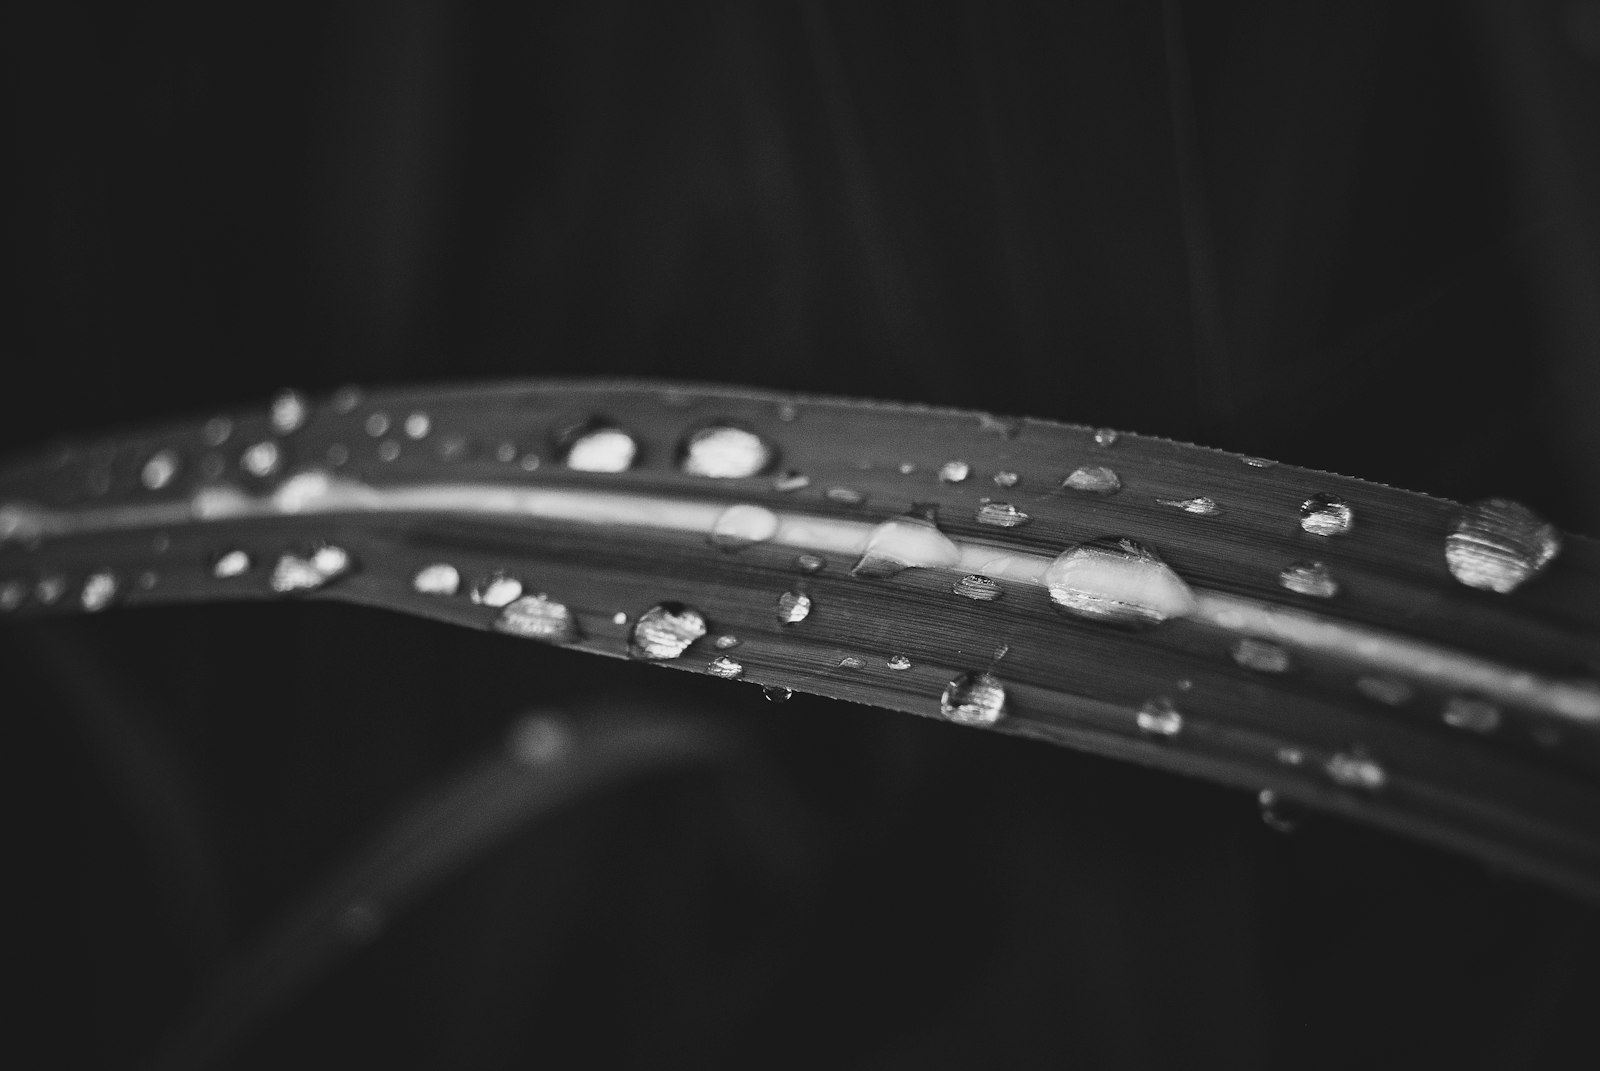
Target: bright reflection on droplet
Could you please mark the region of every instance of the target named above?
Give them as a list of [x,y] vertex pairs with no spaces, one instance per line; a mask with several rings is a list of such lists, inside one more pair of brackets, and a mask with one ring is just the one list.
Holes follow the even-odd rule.
[[578,637],[577,622],[568,607],[541,594],[519,597],[505,605],[493,623],[493,628],[500,632],[546,643],[565,644],[575,641]]
[[211,565],[211,575],[218,579],[230,579],[246,574],[251,568],[253,563],[249,554],[241,549],[231,549],[218,555]]
[[302,395],[292,390],[285,390],[276,395],[272,401],[270,411],[270,421],[274,429],[281,434],[288,434],[300,428],[306,421],[308,414],[308,404]]
[[1029,515],[1012,504],[988,501],[982,501],[975,515],[976,522],[993,527],[1012,528],[1027,524],[1031,519]]
[[969,574],[960,578],[952,589],[955,594],[977,601],[992,601],[1001,597],[1002,589],[997,581],[989,577],[977,574]]
[[1348,503],[1338,496],[1326,493],[1317,493],[1306,499],[1300,507],[1301,517],[1300,524],[1303,530],[1311,534],[1328,537],[1347,533],[1353,525],[1354,515]]
[[631,434],[614,426],[598,425],[580,433],[567,444],[563,459],[567,468],[577,471],[596,473],[620,473],[632,468],[638,453],[638,444]]
[[781,624],[795,624],[805,620],[810,614],[812,607],[812,598],[803,592],[793,591],[786,591],[777,599],[777,618]]
[[716,657],[707,668],[712,675],[726,679],[736,679],[742,675],[744,670],[743,665],[731,657],[725,655]]
[[1562,544],[1559,532],[1527,507],[1509,499],[1491,498],[1467,505],[1455,520],[1446,538],[1445,555],[1449,571],[1461,584],[1502,594],[1511,592],[1544,570],[1559,554]]
[[1334,754],[1325,764],[1325,770],[1333,781],[1342,786],[1376,792],[1387,783],[1388,775],[1382,766],[1369,756],[1359,750]]
[[519,578],[502,571],[494,571],[483,576],[474,584],[470,592],[471,602],[495,608],[505,607],[522,595],[523,586]]
[[698,610],[680,603],[668,602],[653,607],[638,618],[630,634],[629,643],[629,654],[635,658],[658,660],[678,658],[692,644],[707,633],[708,625],[704,615]]
[[431,419],[426,412],[417,411],[409,414],[403,422],[403,429],[406,436],[414,440],[420,440],[424,438],[430,433],[432,425]]
[[968,479],[971,470],[969,464],[962,460],[951,460],[944,463],[939,470],[939,479],[946,483],[959,483]]
[[1317,561],[1301,561],[1288,566],[1279,574],[1279,583],[1286,589],[1295,593],[1318,598],[1331,598],[1338,594],[1339,586],[1327,565]]
[[1141,731],[1147,734],[1168,737],[1176,736],[1182,731],[1184,722],[1183,716],[1169,699],[1163,697],[1146,701],[1136,713],[1136,724]]
[[1064,488],[1081,492],[1104,495],[1111,495],[1121,490],[1122,485],[1116,473],[1108,467],[1097,465],[1086,465],[1078,468],[1063,481]]
[[118,594],[120,585],[117,576],[108,570],[101,570],[90,574],[86,579],[80,592],[80,603],[83,609],[89,612],[100,611],[110,606]]
[[1059,555],[1045,571],[1044,579],[1052,602],[1059,608],[1078,617],[1126,627],[1148,627],[1193,612],[1197,604],[1190,587],[1151,550],[1135,540],[1123,537],[1104,537],[1073,547]]
[[421,594],[440,596],[453,596],[458,592],[462,578],[456,567],[447,563],[433,563],[421,567],[414,575],[412,581],[412,589]]
[[280,462],[280,452],[277,444],[271,441],[261,441],[247,448],[242,454],[240,460],[241,467],[253,476],[264,478],[270,476],[278,469]]
[[282,594],[318,589],[353,570],[354,562],[346,550],[333,544],[321,543],[302,550],[286,552],[276,560],[269,582],[272,591]]
[[691,434],[681,448],[681,469],[691,475],[713,478],[743,478],[757,475],[770,465],[775,454],[772,448],[760,435],[733,425],[717,424],[698,429]]
[[858,562],[851,570],[852,575],[871,578],[885,578],[908,568],[951,567],[960,561],[961,552],[958,546],[942,533],[932,521],[919,516],[906,515],[889,519],[874,528]]
[[956,677],[945,686],[940,699],[940,711],[944,717],[959,724],[974,726],[990,726],[996,724],[1006,713],[1007,692],[999,679],[989,673],[969,672]]
[[740,646],[742,641],[736,636],[731,634],[724,634],[719,636],[713,641],[715,647],[719,650],[728,650]]
[[1252,637],[1245,637],[1236,642],[1231,650],[1232,659],[1242,667],[1261,673],[1281,674],[1291,669],[1291,659],[1288,650],[1278,644]]
[[164,449],[152,455],[146,462],[141,471],[141,480],[145,487],[152,490],[159,490],[167,486],[175,476],[178,470],[178,456],[174,451]]
[[778,516],[771,510],[751,504],[735,504],[727,508],[715,519],[710,535],[711,543],[721,549],[728,551],[736,551],[757,543],[768,541],[777,533],[780,523]]
[[1492,703],[1481,699],[1465,697],[1452,697],[1447,702],[1443,711],[1443,721],[1452,727],[1479,733],[1490,733],[1499,727],[1501,719],[1500,709]]

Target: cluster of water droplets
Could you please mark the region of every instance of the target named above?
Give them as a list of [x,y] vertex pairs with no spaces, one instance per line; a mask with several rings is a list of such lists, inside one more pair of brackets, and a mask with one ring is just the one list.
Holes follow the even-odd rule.
[[275,560],[269,579],[269,586],[275,593],[286,594],[317,590],[354,571],[356,561],[348,551],[334,543],[318,542],[299,549],[286,551]]

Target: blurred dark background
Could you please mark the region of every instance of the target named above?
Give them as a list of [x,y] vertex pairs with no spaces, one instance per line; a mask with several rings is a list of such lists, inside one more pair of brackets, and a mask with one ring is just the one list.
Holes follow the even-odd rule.
[[[464,4],[403,1],[314,5],[16,4],[2,17],[9,114],[5,247],[13,265],[0,344],[9,381],[0,448],[262,400],[274,389],[560,375],[645,375],[954,405],[1131,428],[1461,498],[1511,493],[1572,530],[1600,529],[1600,2],[966,4]],[[16,1033],[48,1044],[58,1066],[138,1066],[217,970],[399,808],[499,742],[517,713],[684,712],[738,743],[737,793],[722,773],[671,771],[588,794],[478,859],[247,1038],[236,1066],[639,1067],[1349,1066],[1589,1067],[1600,948],[1593,911],[1453,858],[1324,818],[1287,837],[1263,827],[1251,798],[1028,743],[812,699],[765,705],[757,691],[345,607],[288,605],[157,611],[7,628],[0,654],[20,781],[13,876],[34,906],[13,915],[17,976],[33,991]],[[751,835],[745,815],[779,816]]]

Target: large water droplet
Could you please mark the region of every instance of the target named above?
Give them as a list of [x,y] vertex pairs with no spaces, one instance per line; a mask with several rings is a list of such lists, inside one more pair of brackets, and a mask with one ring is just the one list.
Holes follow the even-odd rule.
[[632,468],[638,453],[638,444],[632,435],[620,428],[601,422],[594,422],[564,436],[562,456],[566,467],[575,471],[598,473],[619,473]]
[[940,699],[940,711],[943,716],[955,723],[972,726],[990,726],[996,724],[1006,713],[1006,691],[999,679],[987,672],[967,672],[953,679],[945,686]]
[[1302,529],[1311,534],[1327,537],[1348,533],[1353,524],[1353,511],[1347,502],[1338,496],[1326,493],[1318,493],[1304,500],[1300,508]]
[[860,559],[851,570],[852,575],[871,578],[889,577],[907,568],[951,567],[960,561],[960,548],[941,532],[931,520],[915,515],[905,515],[890,519],[878,525],[870,535]]
[[1358,748],[1352,751],[1335,753],[1325,764],[1325,769],[1334,782],[1345,787],[1376,791],[1385,786],[1388,774],[1381,765]]
[[320,543],[295,551],[285,552],[275,561],[269,584],[273,591],[284,594],[318,589],[354,570],[354,561],[347,551],[333,544]]
[[761,436],[743,428],[727,424],[713,424],[692,432],[680,448],[680,464],[683,471],[691,475],[713,478],[743,478],[756,475],[768,468],[774,458],[774,450]]
[[1289,651],[1278,644],[1252,637],[1239,639],[1230,652],[1234,661],[1240,666],[1257,672],[1277,674],[1288,672],[1292,665]]
[[1282,587],[1295,593],[1318,598],[1331,598],[1338,594],[1339,586],[1327,565],[1317,561],[1300,561],[1287,566],[1279,575],[1279,582]]
[[793,690],[786,687],[776,686],[768,686],[763,688],[763,696],[767,701],[777,703],[787,702],[794,694]]
[[1294,832],[1298,827],[1301,819],[1299,809],[1272,790],[1264,789],[1259,792],[1258,799],[1259,813],[1264,824],[1274,831],[1285,834]]
[[1220,508],[1216,501],[1208,497],[1200,496],[1183,499],[1156,499],[1158,504],[1181,510],[1188,513],[1200,516],[1213,516],[1220,513]]
[[976,521],[985,525],[1004,528],[1013,528],[1027,524],[1031,519],[1029,515],[1012,504],[983,500],[975,514]]
[[1080,466],[1066,478],[1062,484],[1064,488],[1081,492],[1103,495],[1110,495],[1119,492],[1122,486],[1118,476],[1110,467],[1095,465]]
[[242,454],[240,460],[241,467],[253,476],[264,478],[271,476],[279,467],[281,456],[277,444],[271,441],[261,441],[250,446]]
[[1449,571],[1461,583],[1470,587],[1504,594],[1512,591],[1545,569],[1561,550],[1561,537],[1556,529],[1526,507],[1512,500],[1492,498],[1469,504],[1455,520],[1446,539],[1445,555]]
[[146,462],[141,471],[141,480],[145,487],[152,490],[160,490],[169,485],[178,471],[178,455],[170,449],[163,449],[152,455]]
[[709,542],[721,549],[728,551],[736,551],[754,544],[770,540],[778,531],[780,524],[778,516],[771,510],[751,504],[735,504],[727,508],[714,520]]
[[575,641],[580,636],[575,618],[567,606],[541,593],[517,598],[505,605],[493,623],[494,629],[503,633],[553,644],[567,644]]
[[308,417],[308,406],[304,397],[296,391],[286,390],[276,395],[272,401],[270,411],[270,421],[274,429],[281,434],[288,434],[300,428]]
[[1045,571],[1044,580],[1053,603],[1064,611],[1083,618],[1126,627],[1148,627],[1193,612],[1197,604],[1190,587],[1151,550],[1135,540],[1123,537],[1102,537],[1071,548],[1058,556]]
[[90,574],[86,579],[80,593],[80,604],[85,611],[96,612],[109,607],[119,594],[120,586],[117,576],[108,570],[100,570]]
[[470,592],[471,602],[495,608],[503,608],[521,596],[523,592],[523,586],[520,579],[503,571],[493,571],[481,577],[473,586]]
[[959,483],[965,481],[970,475],[970,465],[962,460],[950,460],[943,464],[939,471],[939,479],[946,483]]
[[668,602],[653,607],[638,618],[630,634],[629,654],[635,658],[661,660],[677,658],[692,644],[707,633],[708,627],[705,617],[700,611],[680,603]]
[[433,563],[421,567],[414,575],[412,581],[413,590],[421,594],[440,596],[453,596],[458,592],[461,580],[460,574],[456,567],[447,563]]
[[251,568],[253,563],[249,554],[241,549],[230,549],[219,554],[211,564],[211,575],[218,579],[230,579],[246,574]]
[[1481,699],[1465,697],[1452,697],[1447,701],[1443,713],[1443,721],[1452,727],[1479,733],[1490,733],[1499,727],[1501,719],[1500,709],[1492,703]]
[[709,672],[713,675],[725,679],[736,679],[744,673],[744,666],[739,662],[725,654],[714,659],[708,666]]
[[1168,737],[1176,736],[1182,731],[1184,722],[1182,714],[1169,699],[1161,697],[1145,702],[1136,713],[1136,724],[1141,731],[1147,734]]
[[977,574],[968,574],[958,580],[952,589],[955,594],[977,601],[992,601],[1001,597],[1002,589],[997,581],[989,577]]
[[886,663],[888,669],[899,671],[909,670],[913,664],[907,656],[898,654],[889,658]]
[[796,591],[786,591],[777,599],[777,617],[781,624],[795,624],[805,620],[810,614],[812,607],[812,600],[809,595]]

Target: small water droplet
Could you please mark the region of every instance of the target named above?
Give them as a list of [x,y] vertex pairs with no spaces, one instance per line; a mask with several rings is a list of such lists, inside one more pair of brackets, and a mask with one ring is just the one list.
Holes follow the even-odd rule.
[[56,574],[40,578],[35,587],[35,598],[42,605],[53,605],[66,593],[67,583],[66,578]]
[[910,514],[885,520],[874,528],[858,561],[851,570],[851,576],[885,579],[907,568],[951,567],[960,561],[960,548],[939,530],[932,520],[920,515]]
[[797,406],[792,403],[780,403],[777,409],[777,414],[779,419],[784,422],[792,422],[798,417],[799,411]]
[[1276,832],[1287,834],[1297,830],[1300,823],[1300,815],[1298,809],[1290,802],[1282,799],[1274,790],[1263,789],[1258,793],[1258,802],[1260,817],[1265,825]]
[[1003,470],[995,473],[993,477],[993,482],[998,486],[1004,488],[1009,488],[1015,486],[1020,480],[1020,476],[1016,472]]
[[351,385],[346,385],[335,390],[330,399],[330,406],[336,413],[347,414],[353,411],[360,403],[362,399],[362,393],[358,387]]
[[403,424],[404,435],[414,440],[420,440],[424,438],[430,433],[432,425],[431,419],[427,413],[416,410],[405,417]]
[[748,504],[735,504],[727,508],[715,519],[710,535],[710,543],[725,551],[738,551],[754,544],[770,540],[778,531],[780,524],[778,516],[772,511],[764,507]]
[[280,434],[289,434],[299,429],[307,419],[309,408],[305,398],[299,393],[293,390],[283,390],[273,398],[270,408],[270,421],[273,428]]
[[1122,537],[1103,537],[1072,547],[1057,557],[1045,571],[1044,580],[1052,602],[1061,609],[1078,617],[1125,627],[1148,627],[1192,613],[1197,603],[1191,590],[1152,550],[1133,539]]
[[461,580],[460,574],[457,568],[447,563],[434,563],[423,566],[415,573],[412,580],[413,590],[421,594],[440,596],[452,596],[458,593]]
[[1320,561],[1307,561],[1295,562],[1287,567],[1279,574],[1279,582],[1282,587],[1295,593],[1318,598],[1331,598],[1338,594],[1339,588],[1338,582],[1334,579],[1328,566]]
[[968,479],[971,471],[969,464],[962,460],[951,460],[944,463],[939,470],[939,479],[946,483],[961,483]]
[[596,473],[619,473],[629,470],[634,464],[638,455],[638,443],[630,433],[618,427],[596,420],[564,435],[562,457],[567,468],[576,471]]
[[1257,672],[1277,674],[1288,672],[1291,667],[1291,658],[1288,650],[1278,644],[1252,637],[1245,637],[1236,642],[1231,649],[1232,658],[1240,666]]
[[569,754],[572,746],[572,734],[559,718],[547,715],[533,715],[518,719],[507,735],[506,750],[515,761],[533,767],[547,766],[560,761]]
[[1095,465],[1088,465],[1080,467],[1066,477],[1062,484],[1063,488],[1088,493],[1103,495],[1111,495],[1121,490],[1122,484],[1117,474],[1110,467]]
[[28,586],[24,581],[17,579],[9,579],[0,584],[0,612],[10,612],[19,608],[27,598]]
[[842,669],[853,670],[862,668],[865,664],[864,660],[855,656],[844,656],[838,663],[838,667]]
[[580,636],[575,618],[567,606],[549,598],[545,593],[519,597],[504,605],[492,625],[495,630],[504,633],[551,644],[569,644]]
[[495,456],[497,460],[503,463],[512,463],[517,459],[518,451],[516,444],[509,442],[503,442],[497,445],[495,452]]
[[1169,699],[1162,697],[1146,701],[1136,713],[1136,724],[1141,731],[1147,734],[1168,737],[1176,736],[1182,731],[1184,722],[1183,716]]
[[835,487],[830,489],[824,494],[827,499],[836,503],[848,506],[860,506],[865,500],[865,495],[853,489],[842,487]]
[[110,606],[119,593],[120,585],[117,576],[108,570],[99,570],[89,575],[85,580],[80,593],[80,602],[83,609],[89,612],[97,612]]
[[803,474],[793,470],[787,470],[775,478],[773,484],[774,490],[785,493],[797,491],[808,487],[811,482],[810,478]]
[[523,591],[521,580],[503,571],[493,571],[478,579],[469,593],[472,603],[498,608],[504,607],[521,596]]
[[706,426],[693,431],[680,447],[680,466],[685,473],[708,478],[744,478],[754,476],[767,469],[774,459],[774,450],[767,441],[752,431],[734,425],[718,423]]
[[1452,697],[1447,701],[1443,713],[1443,722],[1452,727],[1479,733],[1488,733],[1497,729],[1501,721],[1501,711],[1493,703],[1480,699],[1465,697]]
[[261,441],[249,446],[240,457],[241,466],[247,473],[260,478],[270,477],[278,469],[281,459],[279,447],[273,441]]
[[804,621],[810,614],[812,607],[812,598],[803,592],[793,591],[786,591],[777,599],[777,617],[780,623],[788,625]]
[[801,573],[814,574],[824,569],[826,565],[825,560],[819,556],[810,553],[797,556],[794,563]]
[[1327,537],[1348,533],[1353,524],[1353,511],[1347,502],[1338,496],[1326,493],[1317,493],[1303,501],[1300,508],[1302,529],[1311,534]]
[[538,469],[541,463],[540,459],[536,454],[528,453],[522,456],[518,461],[518,465],[523,471],[532,472]]
[[680,603],[668,602],[653,607],[638,618],[630,635],[629,654],[636,658],[658,660],[672,659],[681,656],[688,647],[707,633],[709,625],[700,611]]
[[1112,428],[1106,427],[1095,429],[1093,437],[1096,444],[1102,447],[1109,447],[1114,445],[1118,439],[1118,432]]
[[1393,677],[1362,676],[1356,682],[1356,690],[1368,699],[1391,706],[1397,706],[1408,702],[1414,694],[1410,685]]
[[1301,749],[1292,747],[1279,748],[1275,755],[1279,762],[1286,765],[1297,766],[1303,763],[1305,759],[1305,754]]
[[1198,516],[1213,516],[1220,513],[1220,508],[1216,501],[1208,497],[1201,496],[1183,499],[1156,499],[1157,504],[1177,509]]
[[1240,459],[1245,465],[1256,468],[1267,468],[1274,467],[1277,463],[1274,461],[1266,458],[1250,456],[1242,456]]
[[911,660],[906,656],[897,654],[889,658],[886,663],[887,667],[892,670],[899,671],[907,670],[911,668],[912,664]]
[[222,445],[231,437],[233,430],[233,423],[230,418],[223,416],[218,416],[207,420],[202,429],[202,439],[208,446],[215,447]]
[[762,689],[764,698],[769,702],[780,703],[789,701],[793,697],[794,691],[786,687],[776,686],[767,686]]
[[1029,515],[1012,504],[983,500],[975,514],[975,518],[978,523],[994,527],[1007,528],[1019,527],[1028,523],[1031,519]]
[[1351,751],[1335,753],[1325,764],[1326,772],[1335,783],[1345,787],[1376,791],[1384,787],[1388,778],[1387,773],[1380,764],[1360,750],[1356,749]]
[[725,634],[717,637],[714,641],[714,646],[719,650],[728,650],[740,646],[742,641],[736,636],[731,634]]
[[150,456],[141,470],[141,479],[145,487],[151,490],[159,490],[168,486],[177,473],[178,467],[178,458],[176,453],[169,449],[163,449]]
[[365,419],[364,426],[367,434],[374,438],[379,438],[387,434],[391,427],[391,418],[387,413],[379,411],[371,414]]
[[712,660],[708,668],[712,675],[725,679],[736,679],[743,674],[744,668],[742,664],[729,656],[723,655]]
[[387,462],[394,462],[401,456],[401,446],[396,440],[385,440],[377,447],[377,454],[380,460]]
[[341,443],[333,443],[327,448],[326,455],[328,462],[335,467],[344,465],[348,462],[350,454],[347,446]]
[[272,591],[284,594],[318,589],[353,570],[355,564],[349,553],[339,546],[327,543],[317,543],[299,550],[284,552],[275,562],[269,582]]
[[1559,553],[1562,545],[1560,533],[1550,524],[1518,502],[1501,498],[1490,498],[1467,505],[1455,520],[1446,538],[1445,555],[1449,571],[1461,584],[1502,594],[1511,592],[1544,570]]
[[1000,680],[988,672],[968,672],[954,678],[945,686],[940,699],[940,711],[943,716],[955,723],[972,726],[993,726],[1006,714],[1007,693]]
[[902,475],[912,475],[916,470],[916,465],[908,461],[902,462],[897,466],[897,471]]
[[1000,598],[1003,592],[999,583],[992,578],[978,574],[969,574],[960,578],[952,589],[955,594],[977,601],[992,601]]
[[136,580],[136,587],[142,591],[149,591],[154,589],[159,582],[158,574],[152,571],[145,571],[140,573]]
[[245,575],[252,567],[253,563],[249,554],[241,549],[230,549],[219,554],[211,564],[211,575],[218,579],[230,579]]

